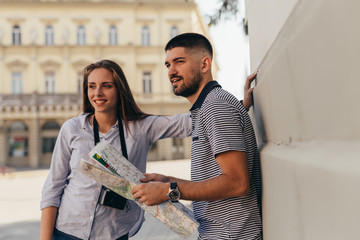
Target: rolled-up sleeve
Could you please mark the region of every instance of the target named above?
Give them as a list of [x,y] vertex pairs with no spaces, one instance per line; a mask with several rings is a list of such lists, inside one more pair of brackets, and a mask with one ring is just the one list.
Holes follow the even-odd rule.
[[183,138],[187,137],[191,135],[191,120],[190,113],[185,113],[187,114],[182,114],[170,116],[152,116],[153,118],[148,129],[147,137],[153,142],[159,139],[168,138]]
[[68,133],[72,130],[66,127],[69,125],[66,122],[61,128],[53,151],[51,163],[49,173],[43,187],[42,192],[42,198],[40,204],[40,209],[52,206],[59,207],[61,199],[62,194],[67,182],[67,178],[70,172],[70,168],[69,163],[71,157],[70,136]]

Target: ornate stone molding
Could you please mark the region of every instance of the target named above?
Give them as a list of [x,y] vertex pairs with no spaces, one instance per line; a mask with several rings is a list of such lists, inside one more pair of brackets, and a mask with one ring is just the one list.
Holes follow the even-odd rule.
[[123,20],[123,18],[115,17],[105,17],[104,20],[105,22],[109,23],[109,25],[115,24],[113,25],[121,23]]
[[41,68],[46,69],[52,69],[59,68],[61,65],[62,64],[58,61],[54,59],[47,59],[40,61],[40,64],[39,64]]
[[18,59],[10,59],[6,61],[6,65],[10,68],[18,68],[22,69],[27,67],[28,65],[27,61],[23,60],[25,59],[20,59],[16,58]]

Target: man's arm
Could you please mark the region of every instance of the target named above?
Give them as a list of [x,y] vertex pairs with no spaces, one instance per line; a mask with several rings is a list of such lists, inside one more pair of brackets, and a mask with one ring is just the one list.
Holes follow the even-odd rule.
[[248,112],[249,108],[253,105],[253,92],[254,88],[251,88],[251,84],[256,77],[257,76],[257,72],[255,72],[253,73],[247,77],[244,88],[244,98],[242,102],[244,107]]
[[[181,193],[181,199],[197,201],[211,201],[247,195],[249,190],[249,180],[246,153],[237,151],[229,151],[217,155],[216,159],[222,171],[222,174],[216,177],[204,181],[194,182],[183,180],[178,181],[178,187]],[[155,205],[168,200],[167,194],[171,183],[157,182],[148,182],[150,183],[141,184],[133,188],[133,196],[141,202],[143,202],[148,205]],[[169,181],[180,180],[168,176]]]

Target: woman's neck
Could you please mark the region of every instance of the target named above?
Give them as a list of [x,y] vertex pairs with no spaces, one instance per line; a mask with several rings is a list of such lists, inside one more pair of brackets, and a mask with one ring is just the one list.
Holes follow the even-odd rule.
[[115,114],[96,113],[94,115],[98,124],[98,126],[99,132],[103,133],[107,133],[110,129],[116,122],[117,121],[117,117],[116,114]]

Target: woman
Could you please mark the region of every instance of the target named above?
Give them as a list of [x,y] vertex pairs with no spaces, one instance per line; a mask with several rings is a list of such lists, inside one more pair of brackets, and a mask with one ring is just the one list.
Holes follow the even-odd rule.
[[[82,174],[77,168],[81,159],[87,159],[90,151],[98,141],[106,141],[128,155],[128,160],[134,164],[140,171],[145,172],[147,154],[152,143],[162,138],[173,137],[186,137],[190,135],[191,129],[191,120],[189,114],[177,115],[170,117],[149,115],[141,111],[135,102],[122,69],[114,62],[107,59],[87,66],[84,70],[83,97],[83,114],[65,122],[60,130],[53,154],[49,174],[44,185],[41,203],[42,214],[40,239],[127,239],[139,229],[143,220],[143,212],[134,202],[123,199],[116,199],[116,206],[109,204],[102,200],[105,196],[116,197],[107,192],[100,184]],[[126,147],[121,144],[122,128]]]

